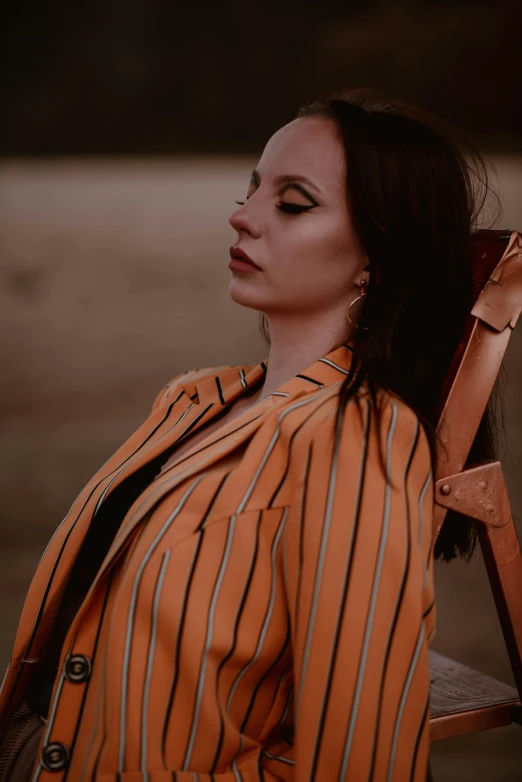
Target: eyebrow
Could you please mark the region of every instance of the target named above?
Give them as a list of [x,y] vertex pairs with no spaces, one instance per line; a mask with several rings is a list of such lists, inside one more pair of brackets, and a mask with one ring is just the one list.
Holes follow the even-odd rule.
[[[320,188],[304,175],[294,174],[283,174],[275,177],[273,181],[277,184],[281,184],[295,182],[302,182],[315,189],[317,193],[321,194]],[[251,175],[251,181],[261,182],[261,178],[258,171],[254,169]]]

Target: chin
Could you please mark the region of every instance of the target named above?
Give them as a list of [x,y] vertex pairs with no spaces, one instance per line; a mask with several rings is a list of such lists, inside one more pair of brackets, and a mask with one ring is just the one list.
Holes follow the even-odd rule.
[[263,310],[263,304],[260,300],[260,296],[256,296],[252,286],[245,280],[232,279],[229,288],[229,294],[232,300],[239,305],[254,309],[255,310]]

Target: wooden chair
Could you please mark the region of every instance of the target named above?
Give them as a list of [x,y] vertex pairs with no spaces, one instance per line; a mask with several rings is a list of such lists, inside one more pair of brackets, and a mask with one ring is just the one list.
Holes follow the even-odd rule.
[[465,326],[463,337],[454,357],[439,400],[438,430],[447,449],[439,448],[439,465],[435,481],[433,536],[435,541],[448,509],[452,508],[477,520],[479,541],[516,684],[515,688],[430,650],[431,709],[430,734],[431,741],[515,723],[522,724],[522,557],[500,461],[488,460],[464,467],[499,371],[511,334],[522,309],[522,237],[517,231],[479,230],[474,233],[474,304]]

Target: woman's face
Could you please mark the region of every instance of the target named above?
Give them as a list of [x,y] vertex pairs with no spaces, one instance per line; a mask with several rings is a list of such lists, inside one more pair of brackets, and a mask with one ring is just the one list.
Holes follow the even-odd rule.
[[[245,203],[230,216],[230,223],[238,235],[234,246],[243,250],[260,269],[252,271],[231,271],[230,296],[237,303],[262,311],[267,315],[314,315],[345,319],[349,304],[359,292],[353,285],[368,276],[363,270],[368,260],[359,246],[351,224],[345,193],[346,169],[344,149],[333,121],[320,117],[305,117],[294,120],[277,131],[269,140],[248,186]],[[295,213],[281,211],[290,203],[304,209]]]

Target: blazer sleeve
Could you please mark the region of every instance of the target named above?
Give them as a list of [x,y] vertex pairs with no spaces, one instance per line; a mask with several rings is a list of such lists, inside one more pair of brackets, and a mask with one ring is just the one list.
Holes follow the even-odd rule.
[[[428,647],[434,632],[435,615],[431,537],[433,490],[431,459],[427,438],[414,411],[389,395],[383,408],[379,433],[369,399],[361,399],[360,415],[355,400],[349,400],[339,418],[331,410],[300,451],[295,495],[289,507],[284,540],[284,569],[294,657],[294,748],[295,778],[301,782],[317,781],[426,782],[429,748],[429,670]],[[378,456],[378,437],[382,442],[386,472],[381,469]]]

